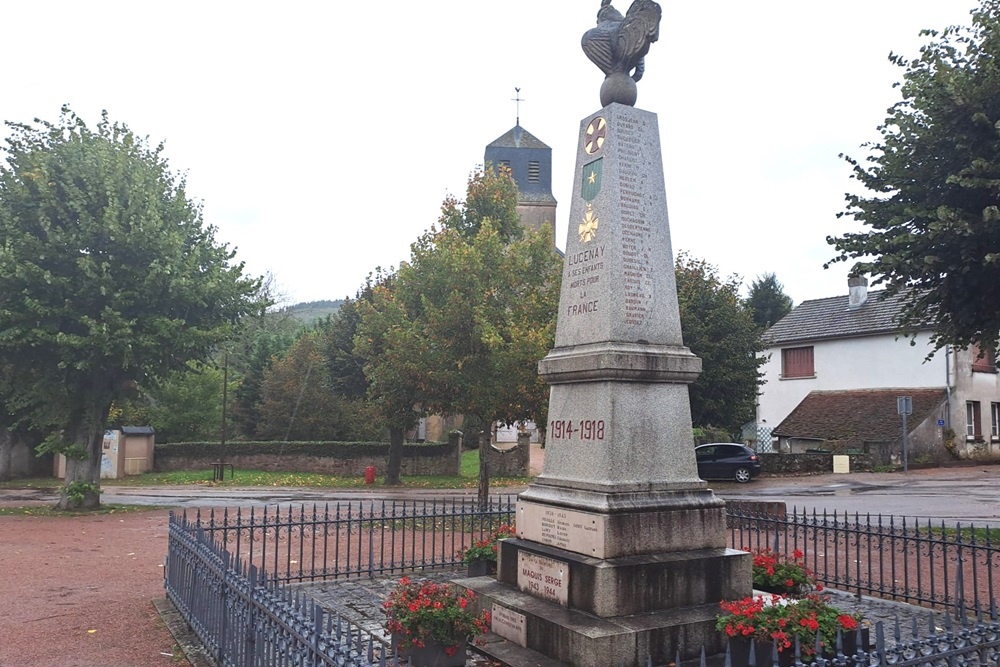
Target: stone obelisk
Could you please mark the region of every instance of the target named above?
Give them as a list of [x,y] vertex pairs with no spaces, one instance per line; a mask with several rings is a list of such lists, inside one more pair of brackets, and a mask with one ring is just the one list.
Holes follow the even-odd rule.
[[575,179],[554,349],[538,366],[551,387],[544,472],[518,499],[515,538],[501,542],[498,581],[465,580],[492,605],[494,630],[511,641],[578,667],[641,665],[697,655],[703,646],[710,652],[721,650],[722,638],[713,628],[719,601],[751,594],[750,555],[727,549],[724,505],[697,475],[688,391],[701,369],[701,362],[682,344],[657,115],[631,107],[649,46],[657,37],[661,8],[650,0],[635,0],[625,17],[603,0],[596,27],[583,36],[584,51],[607,75],[600,94],[605,107],[580,122]]

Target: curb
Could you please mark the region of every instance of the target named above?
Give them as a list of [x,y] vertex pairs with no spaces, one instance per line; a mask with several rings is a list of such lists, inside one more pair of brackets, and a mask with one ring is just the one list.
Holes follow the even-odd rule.
[[166,598],[157,598],[151,601],[154,607],[182,651],[191,667],[215,667],[215,663],[207,654],[201,642],[170,600]]

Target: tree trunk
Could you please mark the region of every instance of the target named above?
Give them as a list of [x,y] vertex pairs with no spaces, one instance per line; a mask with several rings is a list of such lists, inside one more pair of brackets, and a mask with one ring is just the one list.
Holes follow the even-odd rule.
[[0,481],[9,481],[12,477],[12,460],[13,440],[11,432],[4,427],[0,427]]
[[390,440],[388,464],[385,483],[393,486],[401,484],[401,469],[403,453],[404,437],[404,432],[402,428],[396,427],[390,427]]
[[486,508],[489,504],[490,475],[489,470],[490,440],[490,430],[484,429],[480,431],[479,451],[479,470],[478,501],[480,508]]
[[105,408],[101,419],[83,419],[74,425],[70,432],[74,434],[74,443],[82,448],[87,453],[84,459],[67,456],[65,481],[57,508],[62,510],[83,509],[98,509],[100,505],[100,479],[102,459],[102,446],[108,409]]

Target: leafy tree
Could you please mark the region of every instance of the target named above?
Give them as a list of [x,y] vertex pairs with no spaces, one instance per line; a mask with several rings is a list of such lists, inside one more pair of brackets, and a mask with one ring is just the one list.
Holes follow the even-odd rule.
[[[452,227],[429,232],[414,244],[410,264],[401,268],[397,287],[408,314],[417,322],[424,340],[434,341],[437,355],[421,357],[427,362],[423,372],[434,373],[435,382],[426,388],[425,406],[441,413],[475,415],[480,423],[513,422],[543,418],[549,390],[537,374],[537,363],[553,346],[561,263],[551,247],[551,231],[527,232],[514,240],[505,237],[489,218],[484,218],[478,232],[471,239]],[[489,432],[481,435],[479,500],[485,503],[488,495],[488,459],[484,454]],[[470,191],[494,180],[500,188],[510,177],[504,173],[470,181]]]
[[374,298],[373,285],[369,281],[358,291],[356,299],[344,299],[337,313],[321,322],[318,328],[322,336],[331,388],[343,396],[354,398],[362,398],[367,394],[368,382],[364,373],[364,359],[356,353],[354,339],[361,321],[361,309],[358,303],[363,301],[370,305]]
[[[216,365],[192,360],[184,370],[171,372],[153,387],[142,392],[140,397],[126,402],[118,414],[113,410],[109,416],[109,423],[119,425],[148,425],[154,427],[157,443],[204,441],[215,440],[220,437],[223,413],[223,396],[224,370]],[[236,382],[230,377],[229,392],[235,389]]]
[[443,228],[455,230],[464,237],[471,240],[479,233],[484,221],[489,220],[503,241],[508,241],[521,238],[523,231],[517,211],[519,192],[508,167],[502,166],[496,171],[488,163],[484,168],[474,170],[469,178],[464,203],[450,194],[444,201],[439,222]]
[[739,297],[740,280],[736,277],[721,278],[715,267],[704,260],[693,258],[682,252],[677,258],[676,269],[677,288],[683,339],[692,352],[702,359],[703,369],[697,381],[690,386],[690,395],[693,423],[699,427],[717,426],[733,433],[754,416],[758,389],[762,375],[759,367],[765,362],[756,355],[763,349],[762,330],[754,323],[752,311]]
[[325,368],[326,360],[323,354],[319,332],[312,331],[302,335],[284,357],[276,360],[266,372],[261,388],[262,398],[258,409],[260,416],[257,438],[271,440],[353,440],[351,406],[331,390]]
[[405,432],[413,428],[424,413],[421,403],[425,391],[434,380],[433,372],[424,376],[419,370],[428,366],[418,359],[426,354],[432,354],[436,348],[425,344],[414,322],[409,318],[396,292],[397,274],[379,270],[374,278],[368,278],[372,288],[372,299],[355,301],[360,315],[354,339],[354,351],[364,362],[363,370],[367,383],[367,396],[389,430],[390,438],[389,457],[385,481],[389,485],[399,485],[401,481],[401,467]]
[[760,327],[765,330],[776,323],[791,311],[793,307],[793,301],[784,291],[784,287],[777,279],[775,273],[766,273],[753,281],[750,288],[747,303],[752,313],[754,322]]
[[31,407],[31,423],[51,434],[43,447],[67,454],[66,480],[60,507],[98,507],[101,446],[111,404],[150,378],[161,378],[195,359],[206,359],[214,346],[227,338],[235,321],[257,308],[258,280],[244,277],[242,264],[232,264],[234,253],[214,240],[214,229],[203,224],[200,208],[187,197],[184,180],[170,172],[161,145],[152,146],[121,123],[112,123],[105,114],[93,130],[66,107],[57,123],[9,124],[6,165],[0,166],[0,352],[14,381],[6,398]]
[[265,313],[244,318],[240,322],[233,337],[224,345],[229,354],[229,366],[232,377],[237,380],[233,397],[232,411],[237,433],[244,438],[255,438],[260,417],[258,410],[262,397],[262,384],[266,374],[275,360],[285,355],[294,343],[301,330],[301,324],[284,310],[270,310]]
[[[441,230],[430,229],[412,245],[410,261],[400,267],[390,284],[377,286],[372,308],[363,315],[356,343],[366,359],[365,371],[373,395],[392,408],[397,425],[414,421],[423,411],[474,416],[479,423],[513,422],[543,418],[549,391],[537,374],[537,363],[553,346],[561,263],[551,247],[551,230],[523,233],[516,212],[516,189],[508,171],[481,170],[471,175],[464,205],[450,198],[444,202]],[[480,498],[483,502],[488,494],[487,456],[480,456]],[[503,216],[498,225],[492,216]],[[497,206],[510,199],[510,206]]]
[[922,31],[931,39],[915,60],[890,54],[890,62],[903,69],[902,99],[890,108],[878,142],[868,145],[869,156],[862,161],[846,158],[853,167],[853,176],[869,194],[848,194],[845,214],[866,226],[866,230],[826,239],[840,254],[830,262],[857,260],[853,272],[874,274],[874,284],[885,284],[887,295],[901,294],[905,304],[900,322],[909,331],[931,319],[936,327],[932,337],[936,349],[948,344],[964,348],[973,343],[995,351],[1000,323],[1000,210],[1000,22],[1000,0],[985,0],[972,13],[972,26]]

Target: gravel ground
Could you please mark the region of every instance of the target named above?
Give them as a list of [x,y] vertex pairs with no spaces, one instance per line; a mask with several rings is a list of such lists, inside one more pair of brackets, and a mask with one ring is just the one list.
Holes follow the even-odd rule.
[[0,667],[175,667],[188,666],[151,603],[154,598],[163,597],[162,567],[167,545],[167,510],[71,517],[3,516],[0,524]]

